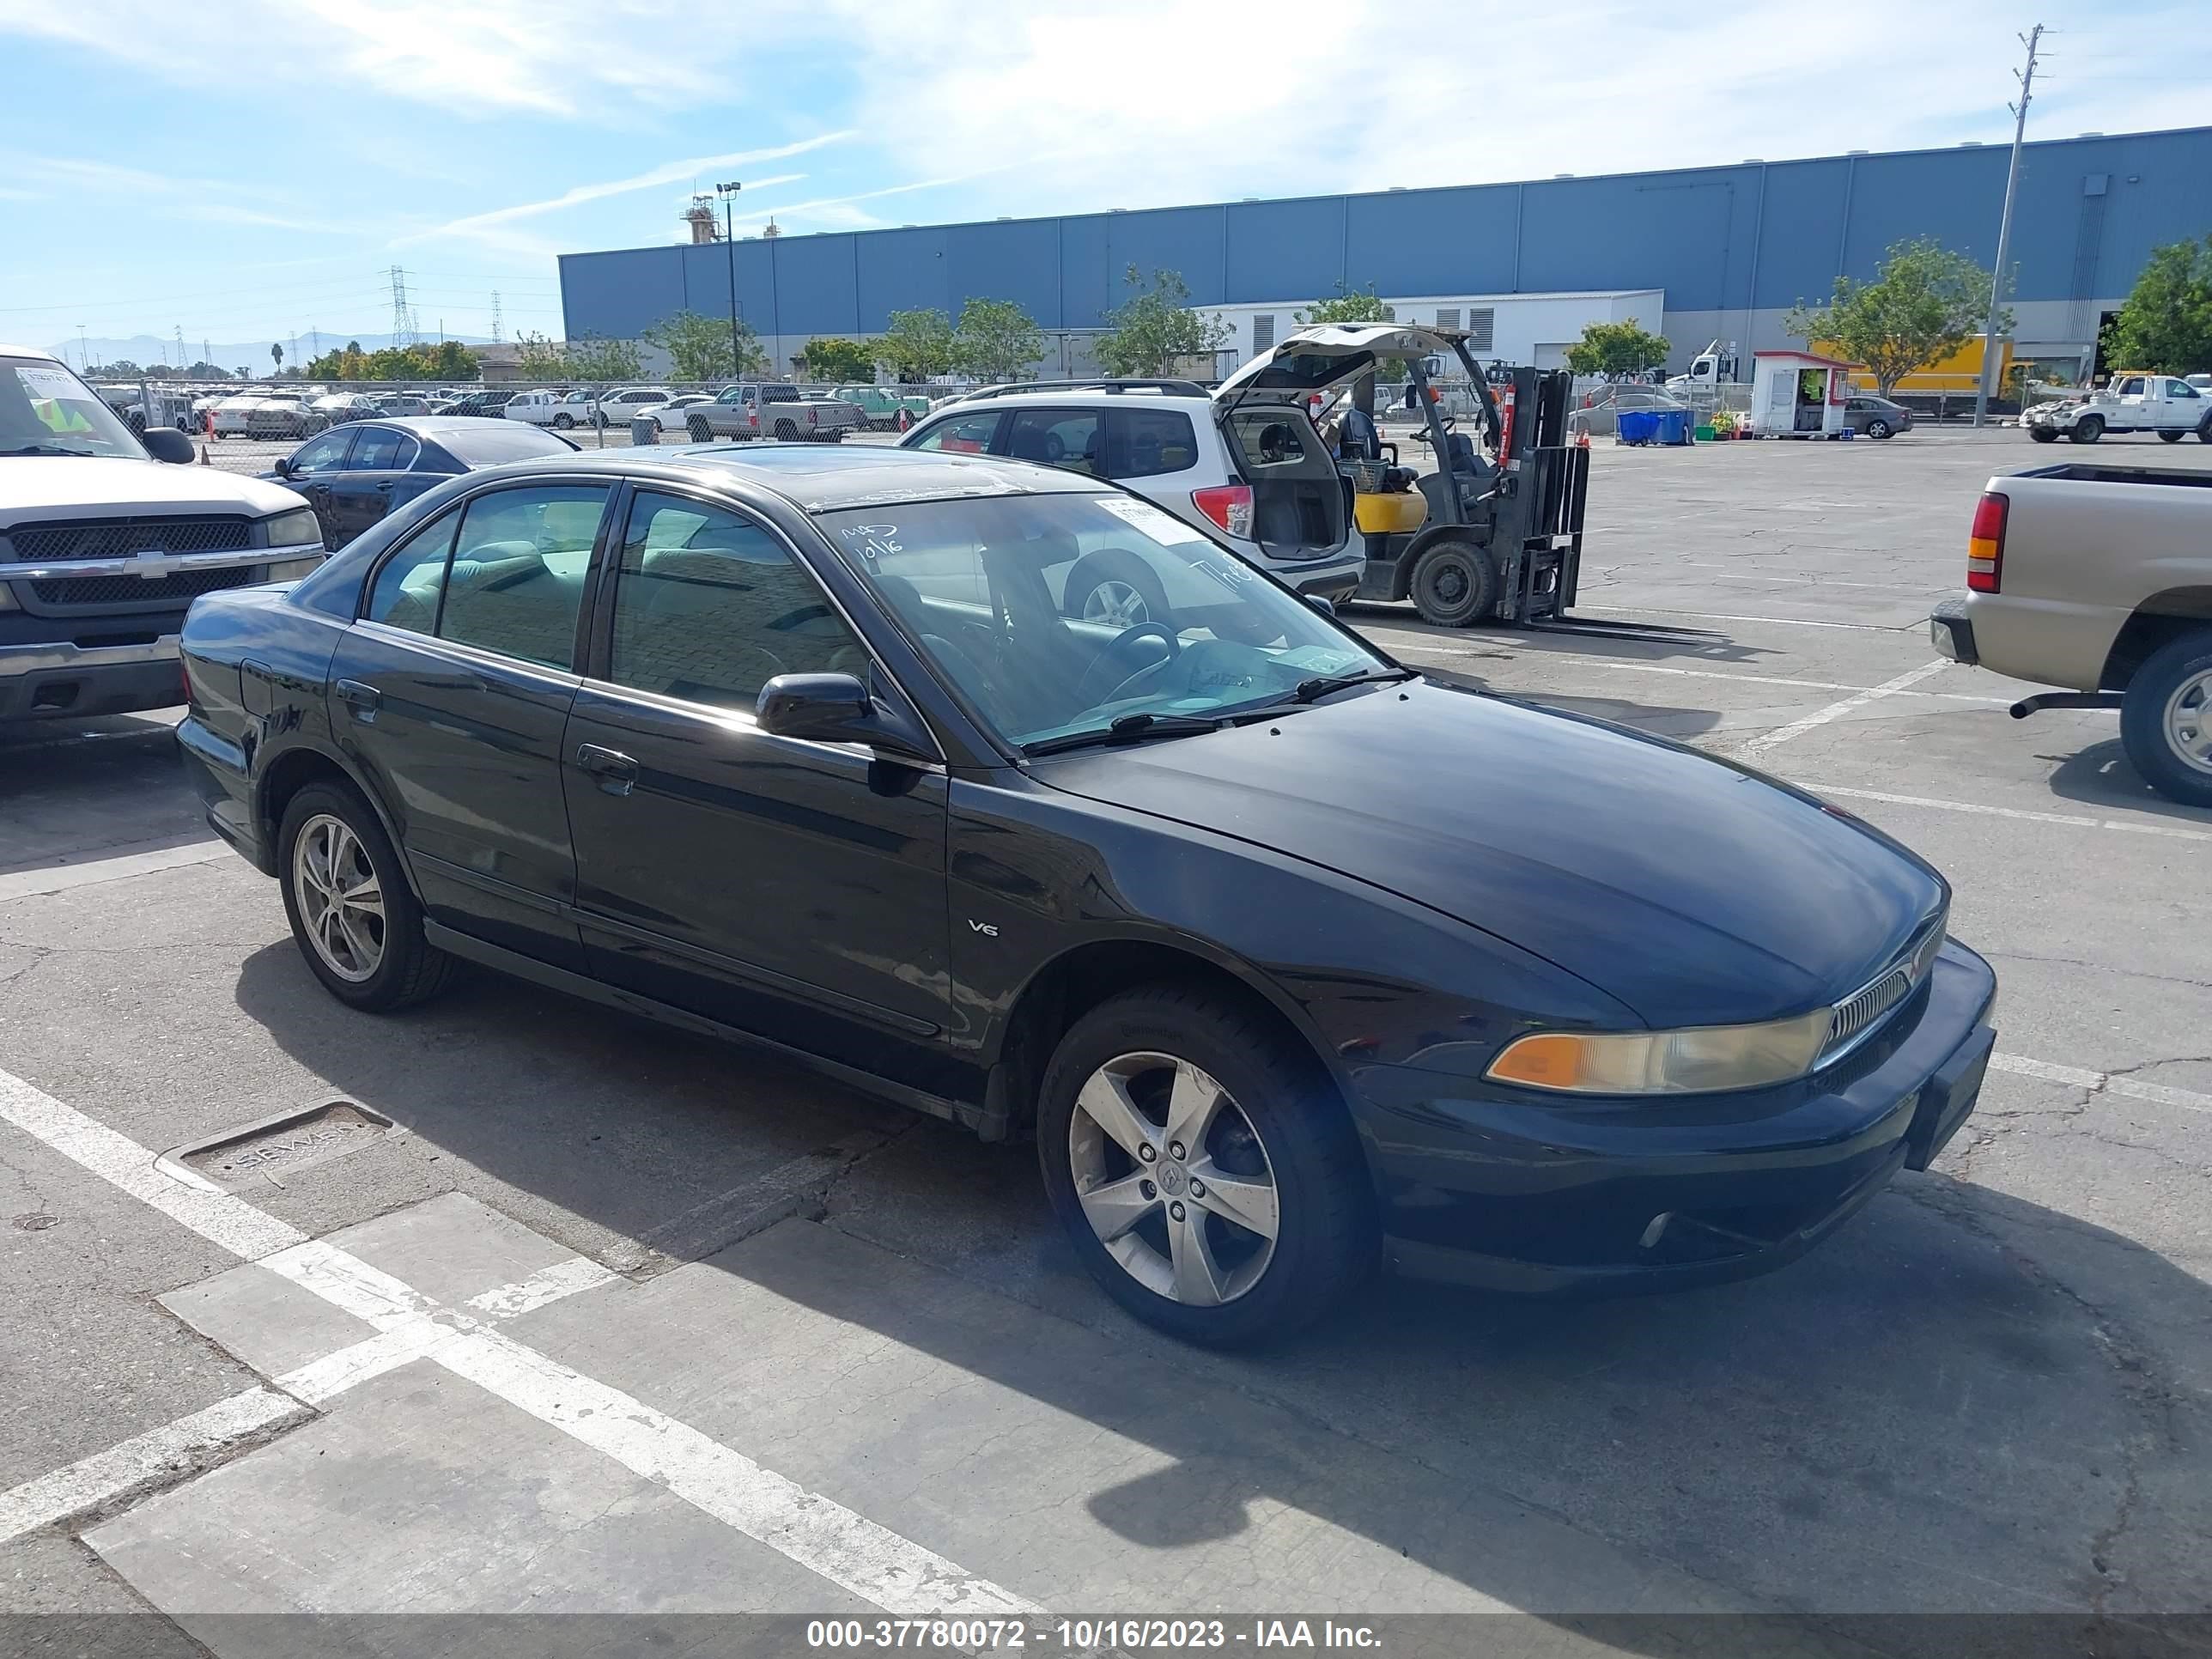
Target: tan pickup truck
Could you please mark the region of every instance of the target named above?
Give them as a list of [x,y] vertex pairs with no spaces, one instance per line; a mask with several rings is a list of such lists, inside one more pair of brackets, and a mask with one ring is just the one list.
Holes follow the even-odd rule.
[[2067,464],[1990,479],[1976,508],[1971,534],[1966,599],[1941,605],[1929,622],[1936,649],[1957,661],[2064,690],[2028,696],[2011,707],[2015,719],[2050,708],[2118,708],[2124,750],[2138,773],[2163,795],[2191,805],[2212,806],[2212,471]]

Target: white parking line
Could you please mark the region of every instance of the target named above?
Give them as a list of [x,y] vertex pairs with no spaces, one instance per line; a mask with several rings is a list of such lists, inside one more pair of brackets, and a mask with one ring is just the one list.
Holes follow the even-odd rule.
[[258,1386],[0,1494],[0,1543],[103,1505],[157,1480],[209,1453],[293,1420],[305,1420],[311,1413],[296,1399]]
[[20,870],[0,875],[0,902],[130,878],[155,872],[216,861],[234,854],[227,843],[216,838],[180,845],[36,869]]
[[[447,1309],[411,1286],[327,1241],[313,1240],[232,1195],[191,1189],[155,1170],[154,1153],[10,1074],[0,1071],[0,1117],[222,1248],[265,1267],[370,1324],[377,1335],[292,1375],[305,1387],[334,1390],[420,1357],[470,1380],[824,1578],[896,1614],[1031,1615],[1043,1609],[827,1498],[805,1489],[672,1417],[511,1340],[471,1316]],[[564,1262],[518,1285],[487,1294],[501,1305],[602,1281]]]
[[1952,665],[1948,659],[1937,659],[1875,687],[1865,689],[1803,718],[1751,739],[1741,745],[1738,753],[1745,758],[1760,757],[1773,748],[1880,700],[1901,692]]
[[1792,780],[1797,786],[1818,795],[1869,800],[1961,813],[2190,841],[2212,842],[2212,833],[2179,826],[1946,800],[1861,788]]
[[2020,1056],[2000,1053],[1991,1055],[1990,1069],[2105,1093],[2109,1093],[2197,1112],[2212,1113],[2212,1095],[2142,1082],[2134,1078],[2050,1064]]

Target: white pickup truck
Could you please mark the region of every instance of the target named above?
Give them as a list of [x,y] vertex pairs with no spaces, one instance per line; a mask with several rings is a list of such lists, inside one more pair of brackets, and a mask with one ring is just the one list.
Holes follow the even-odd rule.
[[2031,695],[2011,707],[2015,719],[2051,708],[2118,709],[2124,749],[2136,772],[2158,792],[2187,805],[2212,807],[2212,471],[2074,464],[1990,478],[1977,507],[1970,534],[1966,599],[1939,605],[1929,624],[1936,649],[1957,661],[2063,690]]
[[2075,443],[2094,443],[2107,434],[2155,433],[2161,441],[2173,444],[2193,433],[2203,441],[2212,444],[2212,395],[2179,376],[2142,371],[2124,371],[2112,376],[2108,386],[2083,398],[2035,405],[2023,414],[2021,423],[2035,442],[2055,442],[2062,434]]
[[722,438],[840,442],[848,433],[864,427],[866,416],[860,406],[836,398],[805,396],[797,386],[786,383],[739,383],[724,388],[711,403],[695,405],[685,411],[686,428],[695,442]]
[[138,438],[98,395],[53,356],[33,349],[0,345],[0,727],[46,719],[71,719],[168,706],[183,701],[177,634],[193,598],[205,592],[302,576],[322,561],[325,548],[314,514],[289,489],[190,463],[197,458],[192,441],[173,428],[157,425]]

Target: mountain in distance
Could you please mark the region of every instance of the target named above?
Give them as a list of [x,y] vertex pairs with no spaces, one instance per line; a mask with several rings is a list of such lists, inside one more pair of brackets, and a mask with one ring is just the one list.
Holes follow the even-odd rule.
[[[82,367],[85,351],[95,367],[127,360],[142,366],[177,362],[175,339],[141,334],[125,337],[88,336],[82,349],[75,336],[46,348],[73,367]],[[293,339],[289,336],[278,343],[267,340],[204,344],[189,337],[185,343],[185,366],[204,360],[234,372],[243,365],[253,376],[266,376],[273,367],[270,353],[272,343],[284,345],[286,368],[295,366]],[[307,333],[298,336],[296,364],[302,366],[318,353],[341,348],[349,341],[357,341],[364,351],[381,350],[395,343],[390,333],[351,333],[324,330],[318,331],[319,349]],[[472,346],[490,344],[489,337],[451,331],[441,337]],[[441,337],[434,332],[422,337],[434,343]]]

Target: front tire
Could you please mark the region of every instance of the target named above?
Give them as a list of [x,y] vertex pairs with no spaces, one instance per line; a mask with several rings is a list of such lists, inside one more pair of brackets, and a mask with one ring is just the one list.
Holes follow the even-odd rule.
[[1168,621],[1170,611],[1164,589],[1155,572],[1142,558],[1110,548],[1085,556],[1070,570],[1063,591],[1062,613],[1072,617],[1124,629],[1142,623]]
[[1380,1241],[1364,1155],[1345,1107],[1315,1061],[1257,1012],[1202,987],[1158,986],[1116,996],[1085,1014],[1064,1036],[1046,1073],[1038,1107],[1037,1146],[1046,1190],[1079,1256],[1107,1293],[1134,1316],[1185,1340],[1224,1347],[1281,1339],[1323,1313],[1373,1267]]
[[295,940],[310,969],[334,997],[353,1007],[376,1013],[395,1011],[438,994],[450,980],[454,961],[423,938],[422,913],[406,881],[395,848],[368,800],[349,785],[316,782],[301,789],[287,805],[278,838],[280,887]]
[[1409,580],[1409,592],[1422,618],[1434,625],[1456,628],[1468,626],[1488,618],[1497,607],[1499,584],[1497,568],[1482,549],[1470,542],[1449,538],[1432,544],[1419,555]]
[[2176,429],[2160,429],[2157,433],[2158,438],[2163,442],[2169,444],[2179,443],[2187,434],[2185,431]]
[[2042,444],[2055,443],[2059,435],[2057,430],[2049,427],[2038,425],[2028,428],[2029,436],[2033,441]]
[[2105,431],[2105,423],[2100,416],[2091,415],[2082,416],[2068,433],[2070,441],[2078,444],[2093,444],[2100,441]]
[[2212,629],[2202,629],[2170,641],[2145,660],[2129,683],[2120,713],[2124,750],[2140,775],[2163,796],[2189,805],[2212,807]]

